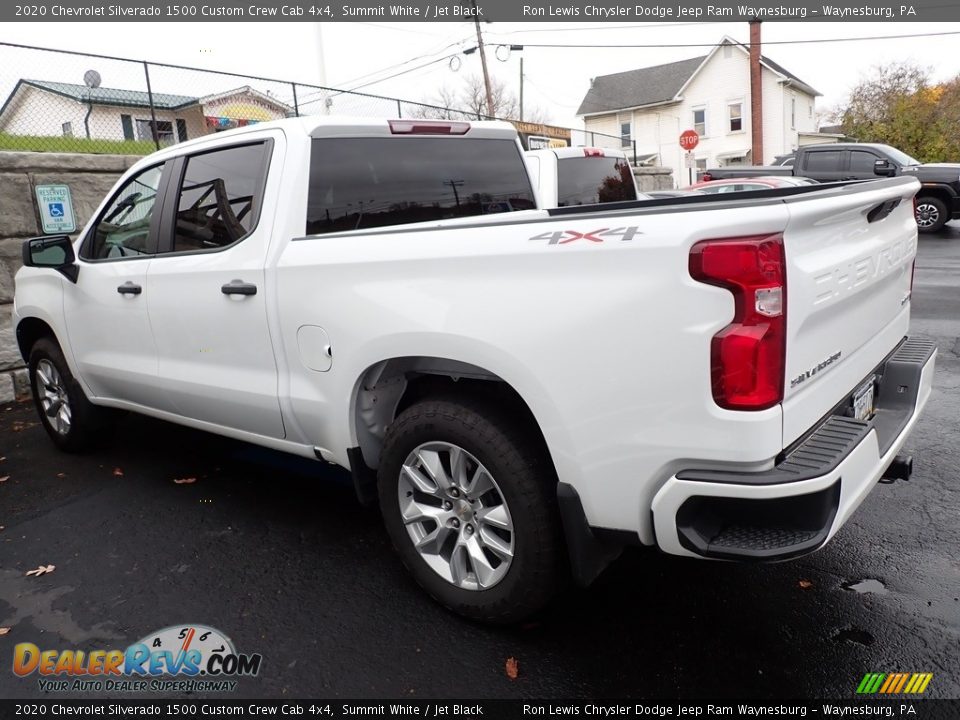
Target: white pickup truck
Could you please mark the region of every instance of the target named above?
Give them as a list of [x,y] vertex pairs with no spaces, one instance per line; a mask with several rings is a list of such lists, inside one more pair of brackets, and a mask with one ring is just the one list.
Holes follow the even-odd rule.
[[112,409],[129,410],[350,468],[360,501],[377,501],[398,554],[420,584],[439,601],[463,615],[492,622],[512,622],[543,606],[567,574],[588,584],[625,543],[647,545],[678,556],[754,561],[799,557],[826,544],[881,478],[909,475],[910,460],[898,453],[930,394],[936,346],[908,335],[913,262],[918,238],[911,205],[919,183],[907,178],[595,206],[538,209],[515,131],[507,124],[300,118],[254,126],[186,142],[145,157],[124,175],[79,236],[28,239],[16,281],[14,324],[43,425],[57,447],[82,451],[107,428]]
[[638,192],[634,175],[625,153],[619,150],[589,147],[568,147],[531,150],[526,152],[525,157],[531,181],[537,193],[539,208],[545,209],[648,199],[650,197]]

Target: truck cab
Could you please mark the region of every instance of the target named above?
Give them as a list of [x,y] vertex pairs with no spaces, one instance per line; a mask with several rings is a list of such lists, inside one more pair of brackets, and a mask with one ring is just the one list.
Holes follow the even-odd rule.
[[524,152],[532,182],[538,193],[540,208],[547,209],[645,199],[650,197],[638,192],[631,166],[624,152],[618,150],[587,147],[571,147],[534,150]]

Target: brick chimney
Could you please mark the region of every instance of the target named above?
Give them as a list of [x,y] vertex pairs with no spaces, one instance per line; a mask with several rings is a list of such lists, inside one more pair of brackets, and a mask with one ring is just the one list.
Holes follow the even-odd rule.
[[760,64],[761,52],[761,21],[755,19],[749,22],[750,32],[749,62],[750,66],[750,92],[752,151],[751,162],[755,165],[764,165],[763,142],[763,101],[761,68]]

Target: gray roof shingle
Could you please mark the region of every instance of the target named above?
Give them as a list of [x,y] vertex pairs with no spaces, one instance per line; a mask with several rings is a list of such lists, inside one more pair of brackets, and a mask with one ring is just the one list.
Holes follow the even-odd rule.
[[576,114],[581,115],[614,111],[626,108],[639,107],[672,100],[704,60],[706,56],[698,57],[661,65],[601,76],[594,79]]
[[[707,56],[700,56],[685,60],[597,77],[593,81],[576,114],[581,115],[610,112],[668,102],[675,98],[683,86],[695,73]],[[762,62],[774,71],[786,77],[799,89],[812,95],[821,95],[817,91],[780,65],[766,56],[761,56]],[[744,45],[737,43],[742,49],[748,49]]]

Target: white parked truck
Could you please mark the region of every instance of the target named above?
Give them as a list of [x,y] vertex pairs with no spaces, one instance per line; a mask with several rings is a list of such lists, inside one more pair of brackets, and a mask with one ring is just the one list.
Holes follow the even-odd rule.
[[252,126],[179,144],[142,159],[123,176],[79,236],[28,239],[16,281],[14,321],[42,424],[58,448],[80,452],[107,427],[112,409],[129,410],[349,468],[361,501],[376,501],[402,561],[431,596],[465,616],[492,622],[512,622],[544,606],[567,573],[588,584],[625,543],[647,545],[678,556],[754,561],[794,557],[818,549],[836,533],[880,478],[909,475],[910,461],[898,453],[930,394],[936,348],[930,341],[908,337],[913,263],[918,243],[911,201],[920,185],[909,178],[596,206],[539,209],[516,134],[508,124],[299,118]]
[[531,180],[538,197],[538,205],[541,209],[650,199],[638,192],[633,171],[624,151],[589,147],[566,147],[526,151],[525,156]]

